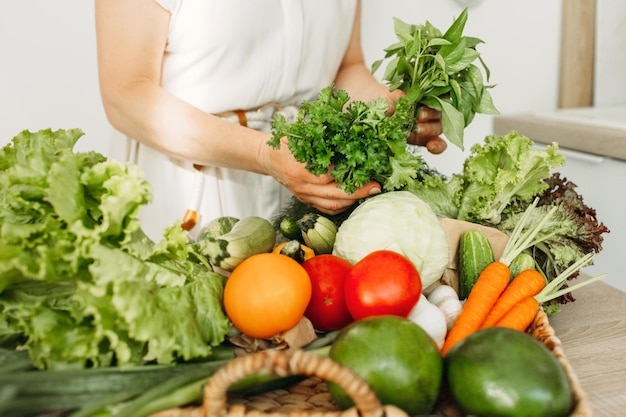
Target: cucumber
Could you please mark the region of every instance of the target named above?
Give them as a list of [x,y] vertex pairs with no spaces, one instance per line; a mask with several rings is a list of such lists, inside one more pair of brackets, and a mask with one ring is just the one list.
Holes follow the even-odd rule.
[[207,257],[210,263],[214,266],[227,271],[231,271],[244,260],[249,257],[256,254],[261,253],[271,252],[276,242],[276,233],[274,228],[270,222],[263,218],[255,216],[250,216],[237,221],[229,232],[216,238],[209,237],[198,242],[199,249],[202,254]]
[[[196,380],[202,377],[211,375],[218,369],[226,364],[230,359],[219,360],[193,363],[182,363],[174,366],[164,365],[148,365],[131,368],[104,367],[98,368],[61,368],[53,370],[29,370],[0,374],[0,415],[22,417],[44,415],[57,415],[59,411],[73,410],[78,416],[86,409],[103,412],[108,406],[134,401],[137,396],[176,379]],[[87,415],[101,415],[95,412]],[[196,391],[201,392],[201,385]]]
[[485,234],[478,229],[464,231],[460,237],[458,253],[459,291],[459,298],[462,300],[467,298],[473,286],[484,268],[490,263],[495,261],[493,250],[489,241]]
[[302,236],[301,230],[297,223],[297,220],[289,217],[284,217],[279,224],[279,230],[283,235],[283,236],[289,240],[297,240],[301,243],[304,243]]
[[228,394],[235,394],[245,396],[255,395],[270,391],[277,389],[284,389],[306,379],[306,376],[302,375],[296,375],[278,376],[268,371],[260,371],[247,376],[232,384],[228,389]]
[[524,270],[531,269],[536,269],[536,264],[534,258],[530,254],[523,252],[516,256],[511,262],[509,266],[511,279],[512,279]]
[[484,328],[473,333],[455,345],[444,357],[444,373],[448,388],[456,403],[462,408],[464,415],[521,417],[525,416],[564,417],[569,415],[573,404],[570,384],[563,366],[545,345],[527,333],[501,327]]
[[[0,349],[0,362],[16,362],[21,366],[1,367],[0,372],[0,416],[24,417],[49,415],[94,416],[110,416],[113,411],[116,416],[146,416],[162,411],[185,406],[202,401],[203,387],[212,374],[237,356],[235,350],[228,342],[214,347],[212,355],[205,360],[172,365],[146,365],[130,368],[105,367],[95,368],[62,368],[44,371],[36,369],[29,360],[27,351]],[[284,389],[307,377],[299,375],[283,377],[277,375],[271,376],[261,372],[246,376],[228,388],[228,394],[248,396],[280,388]],[[326,333],[301,349],[327,357],[330,346],[339,334],[335,331]]]

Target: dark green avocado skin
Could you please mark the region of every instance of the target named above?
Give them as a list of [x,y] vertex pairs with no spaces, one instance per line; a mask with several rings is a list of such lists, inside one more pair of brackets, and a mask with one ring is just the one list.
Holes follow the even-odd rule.
[[[436,344],[421,327],[407,319],[395,316],[384,315],[370,317],[356,321],[344,327],[330,348],[329,357],[338,363],[350,369],[368,383],[382,404],[394,405],[412,416],[428,414],[434,408],[440,392],[443,375],[443,360]],[[329,381],[328,388],[336,403],[343,409],[351,407],[354,403],[341,387]]]
[[572,392],[566,372],[558,360],[546,346],[527,333],[500,327],[493,327],[479,330],[461,341],[449,351],[444,359],[444,379],[456,403],[468,414],[484,417],[559,417],[569,415],[573,404]]

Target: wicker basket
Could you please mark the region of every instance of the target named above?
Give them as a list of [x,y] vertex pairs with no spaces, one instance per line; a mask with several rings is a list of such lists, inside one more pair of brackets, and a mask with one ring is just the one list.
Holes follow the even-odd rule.
[[[350,371],[327,358],[308,353],[299,349],[294,352],[269,350],[233,360],[213,375],[205,387],[203,406],[172,409],[155,414],[150,417],[344,417],[384,417],[407,417],[406,413],[394,407],[382,406],[367,384]],[[574,407],[569,417],[591,417],[592,413],[585,394],[572,368],[563,351],[561,344],[543,311],[539,311],[528,330],[530,334],[545,345],[563,365],[570,382],[574,403]],[[245,398],[227,396],[228,387],[244,377],[262,369],[267,370],[282,376],[293,374],[308,375],[307,379],[287,389],[280,389]],[[331,381],[340,385],[351,397],[355,403],[355,407],[341,412],[334,403],[327,389],[326,381]],[[463,417],[463,412],[443,392],[434,417]]]
[[569,380],[572,390],[574,402],[574,408],[569,417],[591,417],[593,414],[586,395],[574,371],[565,354],[560,340],[556,335],[553,328],[550,325],[547,315],[541,309],[531,324],[528,331],[532,336],[543,343],[556,357],[564,368]]

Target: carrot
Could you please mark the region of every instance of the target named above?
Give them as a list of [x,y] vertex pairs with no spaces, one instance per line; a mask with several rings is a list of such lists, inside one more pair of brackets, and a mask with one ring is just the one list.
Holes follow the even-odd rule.
[[462,310],[447,336],[442,349],[442,355],[445,355],[454,345],[467,336],[478,330],[493,306],[509,282],[510,276],[510,272],[507,265],[498,261],[494,261],[486,266],[480,274],[469,295],[464,305]]
[[[472,289],[455,323],[448,333],[442,349],[442,355],[446,355],[449,350],[460,341],[481,328],[490,311],[506,288],[510,280],[510,273],[509,266],[512,260],[518,255],[529,248],[551,237],[554,234],[546,234],[537,238],[538,233],[542,231],[544,225],[556,210],[556,206],[552,207],[541,220],[529,226],[527,225],[533,210],[537,205],[540,199],[536,198],[522,215],[511,234],[499,259],[491,263],[482,271]],[[559,292],[554,289],[552,282],[535,296],[538,303],[542,303],[542,300],[555,297]],[[576,266],[582,265],[582,259]]]
[[[570,288],[557,289],[571,274],[593,259],[594,254],[590,253],[580,258],[571,265],[550,282],[546,283],[541,273],[537,272],[535,288],[527,293],[525,297],[516,300],[508,311],[493,323],[494,317],[492,312],[489,313],[483,324],[482,328],[495,326],[502,327],[507,327],[523,331],[526,331],[543,303],[547,302],[575,289],[596,281],[603,278],[606,274],[599,275],[581,282]],[[516,277],[503,292],[500,298],[504,298],[509,289],[519,277]],[[496,309],[500,301],[492,308],[492,311]],[[519,294],[526,290],[515,291]],[[531,294],[537,290],[537,294]],[[520,275],[527,272],[523,271]]]
[[518,274],[508,285],[490,311],[481,327],[484,328],[493,326],[503,317],[507,314],[507,312],[527,297],[537,295],[546,285],[546,281],[544,277],[539,271],[532,269],[527,269]]
[[540,307],[540,304],[534,296],[528,296],[518,303],[503,316],[495,325],[497,327],[505,327],[521,331],[526,331],[534,319]]

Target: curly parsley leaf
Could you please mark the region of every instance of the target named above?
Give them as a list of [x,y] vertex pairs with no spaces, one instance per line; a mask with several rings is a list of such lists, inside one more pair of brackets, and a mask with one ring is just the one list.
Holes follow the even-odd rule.
[[415,114],[413,105],[406,96],[397,101],[393,116],[387,116],[388,104],[385,99],[374,100],[367,103],[360,101],[349,101],[348,93],[330,86],[322,90],[316,100],[303,102],[296,120],[290,124],[280,113],[275,116],[272,123],[273,137],[267,142],[271,146],[278,149],[281,137],[288,136],[288,146],[295,159],[306,164],[306,168],[317,176],[329,171],[332,176],[346,192],[351,193],[369,181],[378,180],[386,191],[402,188],[417,177],[419,172],[427,167],[421,156],[410,153],[407,148],[406,139],[414,125]]

